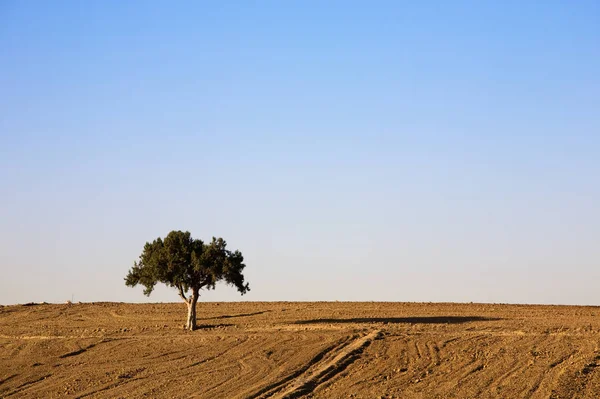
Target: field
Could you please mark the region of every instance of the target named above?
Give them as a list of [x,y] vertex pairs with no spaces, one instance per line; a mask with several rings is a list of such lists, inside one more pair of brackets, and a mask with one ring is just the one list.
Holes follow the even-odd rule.
[[182,330],[186,310],[184,304],[130,304],[114,303],[17,305],[0,307],[0,398],[90,397],[119,398],[151,397],[250,398],[594,398],[600,398],[600,307],[473,304],[371,303],[295,303],[277,302],[273,303],[198,303],[199,330],[192,332]]

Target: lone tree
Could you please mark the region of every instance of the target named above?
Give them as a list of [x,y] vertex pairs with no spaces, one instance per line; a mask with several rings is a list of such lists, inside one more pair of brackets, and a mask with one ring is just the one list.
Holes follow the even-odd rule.
[[151,243],[147,242],[139,259],[129,271],[125,279],[126,286],[134,287],[138,284],[145,286],[144,295],[149,296],[158,282],[177,289],[180,296],[188,306],[187,322],[185,328],[191,330],[196,330],[196,306],[201,289],[214,289],[217,282],[224,281],[228,284],[235,286],[242,295],[250,290],[248,283],[245,283],[242,272],[245,267],[242,254],[237,250],[233,252],[226,249],[226,242],[221,238],[213,238],[209,244],[205,244],[201,240],[192,238],[189,232],[171,231],[164,239],[158,238]]

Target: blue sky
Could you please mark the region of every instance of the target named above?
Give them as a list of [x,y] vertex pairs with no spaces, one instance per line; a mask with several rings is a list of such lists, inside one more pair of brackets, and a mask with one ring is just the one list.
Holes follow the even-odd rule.
[[5,276],[0,282],[0,303],[83,301],[178,301],[175,292],[160,288],[147,300],[140,289],[125,288],[123,278],[145,243],[174,229],[190,230],[199,239],[221,236],[245,255],[251,292],[241,299],[232,287],[219,286],[202,300],[368,300],[600,304],[600,111],[600,5],[597,1],[503,2],[327,2],[313,1],[266,2],[63,2],[3,1],[0,5],[0,263]]

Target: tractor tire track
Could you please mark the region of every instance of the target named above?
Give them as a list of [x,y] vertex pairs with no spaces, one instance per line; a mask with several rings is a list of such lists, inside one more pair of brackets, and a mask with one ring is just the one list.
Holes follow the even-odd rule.
[[297,377],[291,384],[281,392],[275,394],[270,398],[275,399],[287,399],[296,398],[314,391],[317,385],[322,383],[331,378],[349,364],[353,360],[352,355],[361,350],[368,345],[381,334],[381,330],[375,330],[353,341],[339,350],[333,357],[315,363],[311,369],[306,371],[306,375]]

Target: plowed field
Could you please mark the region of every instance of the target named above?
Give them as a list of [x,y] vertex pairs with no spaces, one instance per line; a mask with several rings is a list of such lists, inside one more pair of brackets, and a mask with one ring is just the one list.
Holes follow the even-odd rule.
[[198,303],[200,329],[191,333],[182,329],[186,311],[184,304],[128,304],[114,303],[17,305],[0,307],[0,398],[44,398],[57,397],[90,398],[184,397],[213,398],[544,398],[600,398],[600,307],[469,304],[370,303]]

